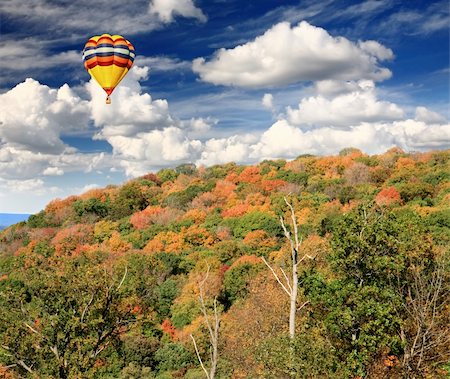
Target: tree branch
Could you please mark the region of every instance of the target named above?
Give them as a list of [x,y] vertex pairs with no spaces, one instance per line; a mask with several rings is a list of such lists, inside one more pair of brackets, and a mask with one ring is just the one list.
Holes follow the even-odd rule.
[[17,364],[21,366],[23,368],[30,373],[33,373],[32,366],[28,366],[23,360],[18,358],[15,354],[11,352],[11,350],[8,346],[4,345],[1,345],[1,347],[8,351],[12,353],[11,356],[15,359]]
[[301,306],[297,308],[297,311],[299,311],[305,306],[309,303],[311,302],[309,301],[305,301],[307,302],[304,302]]
[[[271,271],[277,281],[281,286],[283,290],[287,293],[288,296],[291,296],[291,292],[293,291],[289,291],[283,283],[282,283],[277,274],[274,270],[266,260],[264,257],[261,257],[261,258],[266,265]],[[290,283],[289,286],[291,289]]]
[[190,336],[193,342],[197,357],[200,364],[202,368],[205,373],[207,379],[210,379],[209,374],[205,367],[201,358],[199,352],[195,339],[191,333]]
[[128,270],[126,265],[125,270],[125,271],[121,281],[117,288],[117,292],[120,289],[123,283],[124,282],[127,275]]
[[292,292],[292,288],[290,284],[289,280],[285,272],[282,267],[279,267],[286,281],[287,286],[288,286],[290,291]]
[[91,305],[94,299],[95,295],[96,292],[93,292],[91,298],[88,303],[85,307],[82,314],[80,322],[82,323],[84,322],[84,318],[89,306]]

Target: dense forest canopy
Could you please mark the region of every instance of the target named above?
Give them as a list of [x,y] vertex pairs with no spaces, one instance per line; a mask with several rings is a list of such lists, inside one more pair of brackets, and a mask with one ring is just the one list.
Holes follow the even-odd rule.
[[[450,372],[449,300],[450,190],[449,150],[407,154],[396,147],[380,155],[369,156],[349,147],[336,156],[324,157],[305,155],[291,161],[268,160],[252,167],[231,164],[201,167],[188,164],[151,173],[121,185],[91,190],[81,195],[53,201],[42,211],[0,233],[0,378],[10,378],[310,378],[445,378]],[[280,283],[292,274],[292,243],[294,236],[298,237],[299,256],[309,257],[298,264],[295,336],[289,333],[289,297]]]

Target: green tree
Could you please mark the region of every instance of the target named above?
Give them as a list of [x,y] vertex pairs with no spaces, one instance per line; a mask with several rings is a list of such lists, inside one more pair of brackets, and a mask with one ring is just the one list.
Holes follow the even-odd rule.
[[332,241],[332,252],[328,259],[336,279],[328,279],[317,271],[311,271],[302,281],[306,294],[312,300],[314,317],[323,320],[331,337],[344,373],[364,376],[376,357],[386,350],[397,356],[401,356],[406,342],[400,338],[402,327],[409,322],[402,302],[407,296],[408,289],[413,287],[409,272],[414,268],[424,270],[433,266],[434,256],[432,241],[422,218],[411,210],[390,211],[385,213],[368,207],[360,207],[341,218],[334,229]]
[[7,279],[0,281],[0,363],[7,365],[17,365],[17,369],[24,377],[56,378],[91,377],[95,374],[97,361],[106,355],[110,355],[120,344],[119,336],[129,328],[135,318],[130,308],[123,306],[126,296],[126,271],[108,274],[98,265],[104,258],[98,256],[92,260],[82,257],[61,261],[54,266],[40,256],[27,256],[22,267],[10,272]]

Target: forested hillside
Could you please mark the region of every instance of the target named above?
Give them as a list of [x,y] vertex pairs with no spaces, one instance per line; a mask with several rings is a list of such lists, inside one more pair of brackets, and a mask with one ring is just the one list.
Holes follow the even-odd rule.
[[[233,163],[204,168],[188,164],[152,173],[118,186],[95,189],[83,194],[53,201],[42,211],[0,233],[0,378],[10,378],[320,378],[445,378],[450,369],[449,304],[450,188],[449,151],[409,153],[394,148],[381,155],[369,156],[349,147],[336,156],[323,157],[304,155],[292,161],[264,161],[254,166],[239,166]],[[294,335],[289,332],[294,260],[298,281]]]

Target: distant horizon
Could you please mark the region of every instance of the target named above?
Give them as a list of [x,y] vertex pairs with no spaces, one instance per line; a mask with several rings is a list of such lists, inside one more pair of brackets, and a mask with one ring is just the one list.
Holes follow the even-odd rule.
[[[55,196],[48,199],[48,201],[43,204],[42,207],[34,211],[14,212],[0,212],[0,215],[25,215],[29,216],[41,212],[52,201],[58,199],[64,199],[71,196],[79,196],[86,192],[95,188],[104,188],[110,185],[119,186],[130,180],[136,179],[140,176],[130,177],[118,182],[108,182],[103,185],[85,188],[80,192],[70,192],[70,190],[63,196]],[[339,151],[335,154],[313,154],[301,153],[296,156],[298,157],[290,158],[266,158],[252,164],[246,164],[231,162],[222,163],[219,165],[224,165],[232,163],[236,164],[240,166],[258,165],[265,160],[276,160],[283,159],[281,160],[291,161],[303,155],[311,155],[319,157],[330,156],[335,156],[339,155]],[[351,149],[356,149],[361,151],[365,155],[370,156],[381,155],[393,149],[401,149],[407,154],[436,152],[450,150],[448,149],[432,149],[425,151],[405,151],[398,146],[393,146],[378,154],[369,154],[361,149],[356,148],[352,146],[348,146],[340,150]],[[195,164],[192,162],[185,162],[169,167],[164,167],[167,169],[174,169],[179,166],[185,164]],[[196,164],[196,167],[210,167],[214,165],[200,165]],[[160,170],[153,170],[146,173],[156,173]],[[0,220],[0,226],[4,226],[1,222]],[[21,220],[17,222],[23,221]]]
[[1,213],[0,211],[0,230],[22,221],[26,221],[32,213]]

